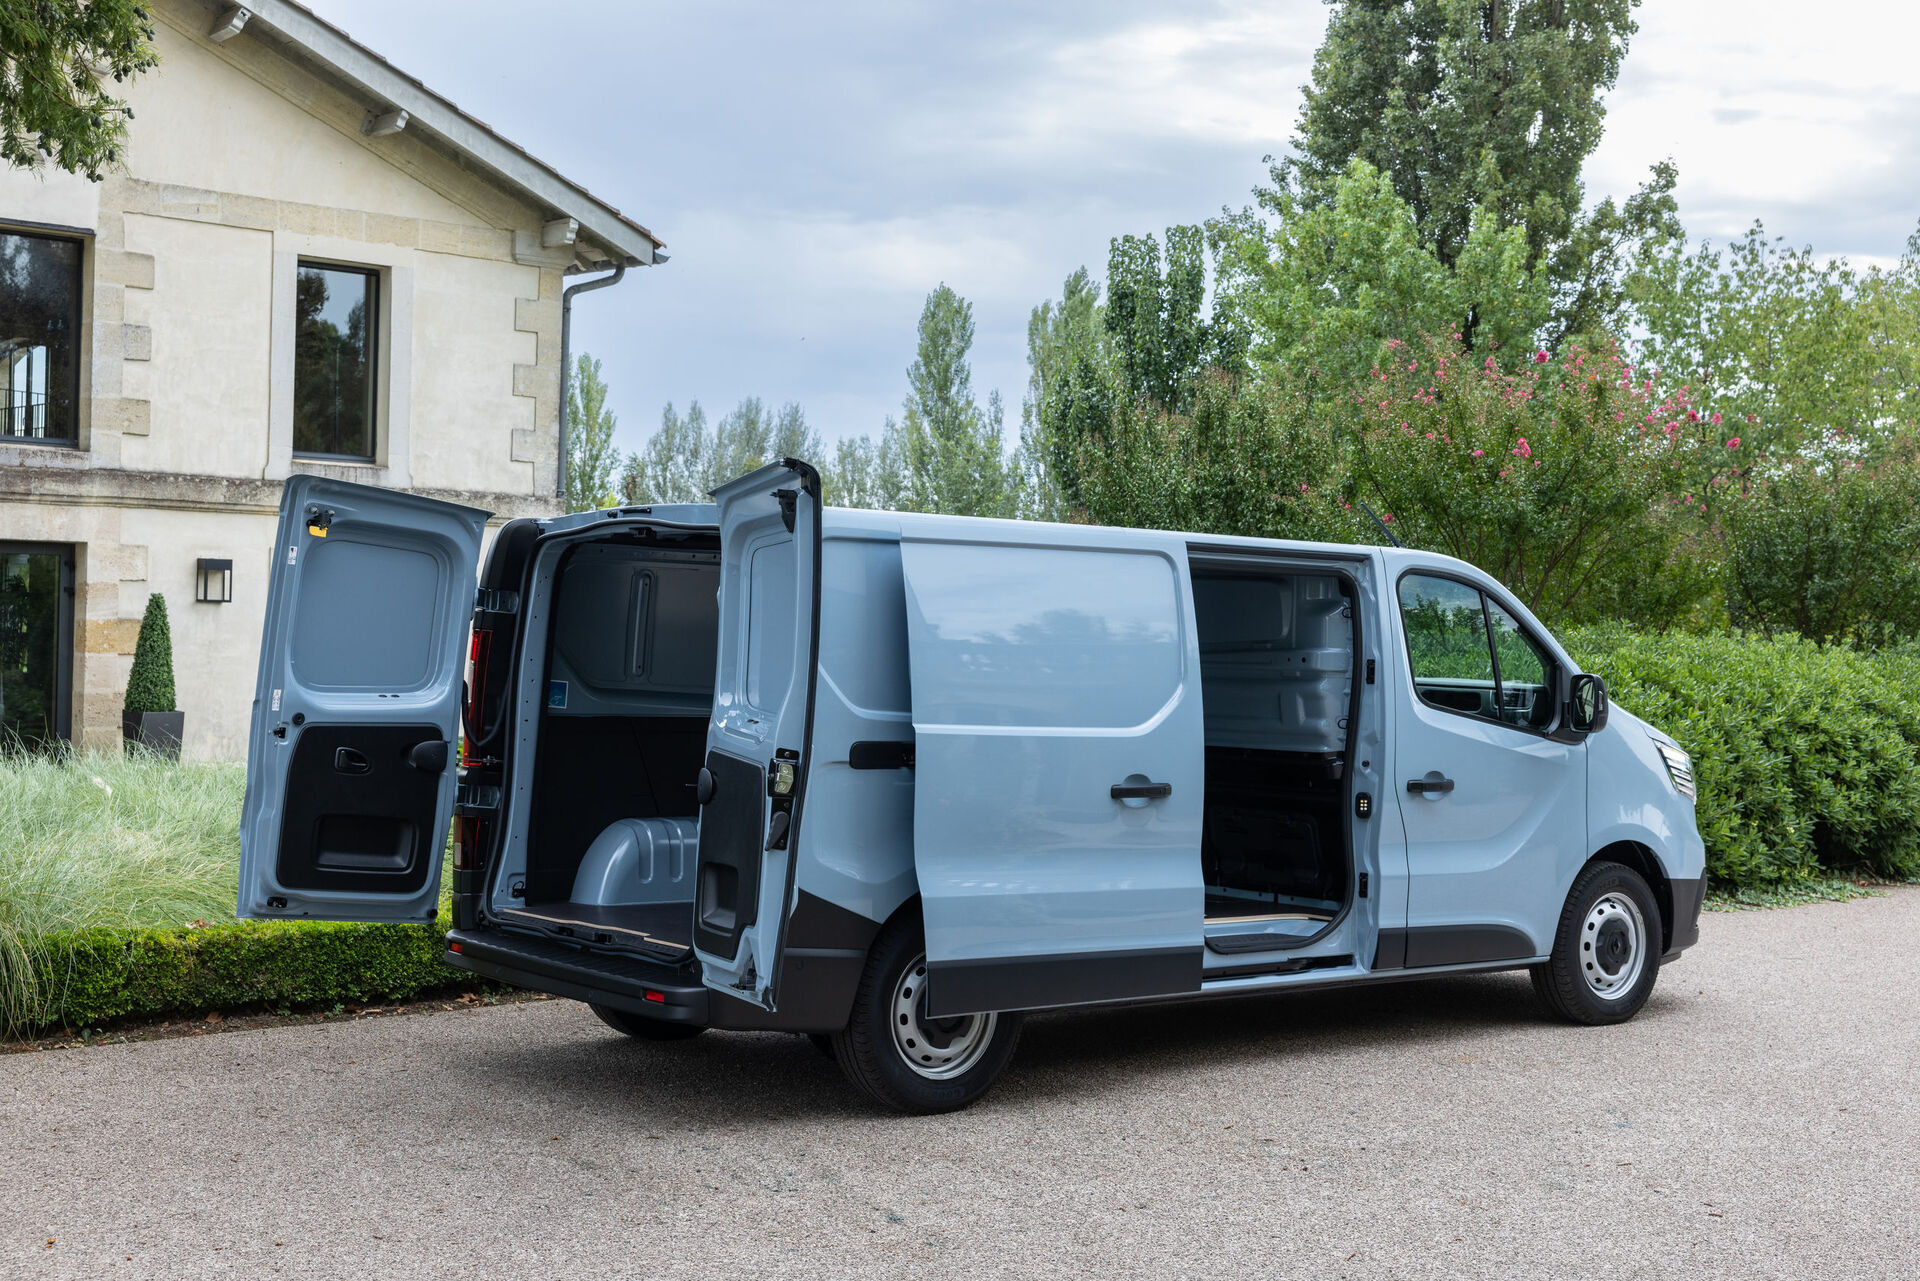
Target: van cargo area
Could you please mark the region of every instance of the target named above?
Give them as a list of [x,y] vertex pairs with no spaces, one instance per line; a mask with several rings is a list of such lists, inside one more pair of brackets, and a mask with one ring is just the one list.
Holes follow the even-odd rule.
[[690,962],[698,817],[696,792],[713,698],[720,562],[716,533],[624,523],[607,533],[545,544],[532,570],[523,650],[513,693],[515,732],[509,736],[507,830],[490,889],[493,914],[501,923],[598,948],[631,951],[662,962]]
[[1202,842],[1208,947],[1215,952],[1241,954],[1297,946],[1322,934],[1349,903],[1352,868],[1347,802],[1349,733],[1356,640],[1348,580],[1337,574],[1287,571],[1246,562],[1214,564],[1195,557],[1192,571],[1205,723],[1205,812]]

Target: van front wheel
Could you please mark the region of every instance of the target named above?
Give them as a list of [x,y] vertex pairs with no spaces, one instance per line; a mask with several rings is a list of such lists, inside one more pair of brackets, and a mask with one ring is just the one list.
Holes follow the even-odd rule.
[[1550,960],[1531,969],[1535,990],[1549,1011],[1568,1021],[1589,1025],[1617,1024],[1634,1016],[1646,1002],[1657,978],[1662,948],[1662,918],[1648,885],[1636,871],[1618,863],[1598,862],[1587,867],[1575,881],[1562,912]]
[[702,1025],[665,1021],[595,1003],[589,1003],[589,1008],[607,1026],[637,1039],[662,1042],[686,1040],[696,1036],[707,1029]]
[[923,930],[917,920],[901,920],[888,927],[875,942],[857,991],[848,1028],[832,1037],[835,1058],[848,1078],[875,1100],[898,1112],[926,1114],[957,1110],[975,1101],[997,1080],[1011,1058],[1019,1037],[1020,1015],[1011,1013],[985,1013],[933,1019],[926,1010],[927,961]]

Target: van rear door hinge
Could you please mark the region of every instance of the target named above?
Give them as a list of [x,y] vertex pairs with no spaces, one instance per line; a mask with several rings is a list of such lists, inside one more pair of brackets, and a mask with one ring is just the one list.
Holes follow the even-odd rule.
[[778,501],[783,524],[790,534],[795,531],[798,491],[790,489],[778,489],[773,491],[773,497]]
[[502,789],[495,785],[461,782],[456,785],[455,807],[457,813],[464,811],[490,812],[498,808]]
[[474,611],[501,614],[515,614],[519,606],[519,596],[517,592],[505,590],[480,588],[476,593]]

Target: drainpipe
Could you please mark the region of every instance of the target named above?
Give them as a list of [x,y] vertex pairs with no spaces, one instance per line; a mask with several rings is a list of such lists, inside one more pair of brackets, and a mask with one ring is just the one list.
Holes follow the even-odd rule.
[[570,286],[563,290],[562,303],[561,362],[558,419],[558,477],[557,496],[564,511],[567,495],[568,447],[568,417],[571,371],[570,321],[573,298],[576,293],[604,288],[619,283],[628,268],[623,260],[617,264],[612,272]]

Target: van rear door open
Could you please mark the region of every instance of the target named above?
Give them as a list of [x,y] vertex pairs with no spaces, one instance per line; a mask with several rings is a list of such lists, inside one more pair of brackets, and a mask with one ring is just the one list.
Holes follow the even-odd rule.
[[475,573],[486,512],[406,494],[312,476],[294,476],[285,485],[267,595],[267,609],[250,736],[248,782],[242,816],[238,914],[242,917],[295,917],[367,921],[424,921],[436,913],[442,856],[453,807],[464,645],[475,601]]
[[1203,972],[1204,889],[1200,850],[1204,805],[1204,738],[1198,649],[1184,543],[1162,534],[996,522],[957,522],[901,517],[916,757],[914,851],[927,938],[929,1011],[932,1017],[1198,992]]
[[774,1009],[779,995],[773,989],[787,916],[794,902],[795,849],[801,825],[817,663],[822,494],[817,473],[804,462],[789,460],[767,465],[714,491],[721,536],[721,575],[717,677],[705,759],[697,786],[700,820],[692,941],[707,987]]

